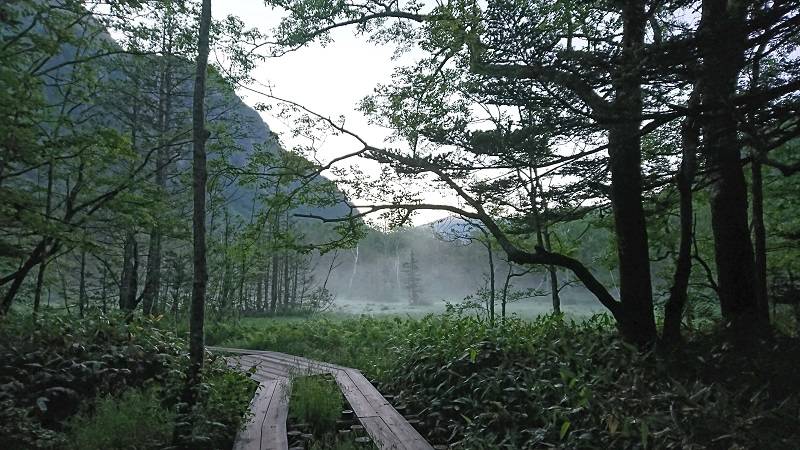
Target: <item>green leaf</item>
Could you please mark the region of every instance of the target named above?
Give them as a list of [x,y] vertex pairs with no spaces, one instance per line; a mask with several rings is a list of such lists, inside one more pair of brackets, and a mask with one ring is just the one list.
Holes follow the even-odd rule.
[[647,444],[649,435],[649,429],[647,424],[645,421],[641,421],[640,426],[640,430],[641,440],[643,448],[647,448]]
[[560,429],[560,439],[563,440],[567,434],[571,425],[571,423],[569,420],[565,420]]

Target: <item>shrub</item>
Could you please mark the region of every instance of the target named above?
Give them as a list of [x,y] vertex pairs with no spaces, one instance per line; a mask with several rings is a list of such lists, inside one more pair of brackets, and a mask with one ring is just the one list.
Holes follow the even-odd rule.
[[67,425],[69,447],[78,450],[102,450],[111,449],[128,450],[157,448],[170,441],[175,420],[174,414],[160,404],[158,390],[150,388],[145,390],[131,389],[116,397],[107,395],[98,399],[92,411],[88,409],[68,420]]
[[[176,372],[180,371],[183,348],[174,336],[160,331],[145,320],[127,324],[118,316],[97,316],[81,320],[60,316],[42,316],[36,324],[29,318],[11,316],[0,324],[0,399],[6,407],[0,414],[0,436],[5,448],[49,448],[59,440],[55,433],[37,433],[38,427],[55,432],[61,432],[63,421],[77,412],[83,403],[98,396],[117,393],[132,387],[140,387],[147,383],[163,384]],[[24,417],[36,424],[32,430],[16,429],[8,423],[13,415]],[[32,440],[31,433],[42,438]]]
[[204,370],[200,401],[195,412],[195,428],[193,432],[194,437],[201,440],[194,446],[198,448],[219,449],[228,448],[234,440],[237,432],[250,416],[249,405],[258,384],[241,372],[229,369],[222,359],[215,359],[208,362]]
[[449,443],[458,448],[472,449],[495,448],[520,449],[552,447],[573,448],[789,448],[800,438],[798,423],[798,376],[793,368],[800,362],[799,342],[779,339],[772,345],[746,352],[735,350],[714,336],[701,336],[687,344],[683,353],[671,355],[643,353],[619,340],[611,320],[602,315],[578,324],[555,317],[544,317],[534,321],[507,320],[503,326],[491,327],[483,320],[461,316],[427,317],[411,328],[397,354],[395,369],[385,375],[382,389],[394,393],[424,420],[425,432],[432,441]]
[[[83,419],[93,410],[95,398],[105,402],[134,401],[119,395],[158,386],[163,407],[174,411],[184,385],[188,358],[184,343],[171,332],[159,329],[155,320],[139,319],[127,324],[123,317],[98,315],[82,319],[59,316],[42,316],[37,324],[27,317],[11,316],[0,322],[0,440],[0,448],[29,449],[62,447],[65,439],[64,423],[81,410]],[[209,355],[193,420],[197,449],[229,447],[246,413],[256,384],[245,375],[228,368],[223,360]],[[151,444],[149,440],[142,443],[143,449]],[[172,440],[169,435],[163,445]]]

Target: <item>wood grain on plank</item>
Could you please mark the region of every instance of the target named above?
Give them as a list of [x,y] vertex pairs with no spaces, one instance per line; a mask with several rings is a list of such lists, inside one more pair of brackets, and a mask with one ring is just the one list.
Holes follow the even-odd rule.
[[[255,366],[256,372],[252,378],[266,381],[274,377],[269,401],[263,414],[259,446],[241,447],[237,436],[237,450],[286,450],[288,446],[286,430],[290,384],[289,380],[292,376],[325,373],[331,373],[335,378],[346,399],[370,436],[381,450],[433,450],[431,446],[358,370],[277,352],[211,347],[210,350],[231,353],[239,355],[227,358],[228,363],[244,369]],[[252,440],[252,435],[246,429],[240,438]],[[264,408],[263,403],[257,404],[254,398],[253,408]]]
[[373,417],[378,415],[376,408],[362,393],[351,379],[347,371],[341,370],[334,373],[335,378],[356,416],[360,419],[366,417]]
[[272,399],[266,412],[261,435],[261,450],[288,450],[288,442],[286,426],[289,404],[290,384],[288,379],[278,380],[272,394]]
[[407,450],[414,449],[414,447],[407,447],[396,435],[384,421],[381,417],[377,416],[373,417],[364,417],[361,421],[376,446],[382,450]]
[[255,356],[247,355],[237,356],[236,358],[240,361],[247,367],[256,366],[259,370],[263,370],[277,375],[283,377],[288,377],[298,369],[293,366]]
[[262,430],[271,398],[272,398],[277,382],[276,380],[268,380],[260,384],[255,395],[251,401],[250,408],[252,415],[244,429],[240,430],[237,434],[234,446],[234,450],[260,450]]
[[401,442],[409,449],[432,449],[432,447],[421,435],[380,393],[360,372],[354,369],[346,369],[346,373],[363,396],[372,406],[376,412],[376,416],[381,417],[383,424],[387,426],[396,437],[396,441]]
[[279,361],[300,368],[314,368],[323,371],[327,371],[341,369],[345,368],[338,366],[310,359],[304,357],[285,354],[277,352],[262,352],[251,356],[254,356],[267,359],[274,361]]
[[264,375],[268,375],[275,379],[280,378],[284,378],[288,377],[288,373],[284,370],[277,370],[269,367],[257,361],[251,361],[239,359],[238,358],[236,366],[243,371],[248,371],[255,366],[256,372]]

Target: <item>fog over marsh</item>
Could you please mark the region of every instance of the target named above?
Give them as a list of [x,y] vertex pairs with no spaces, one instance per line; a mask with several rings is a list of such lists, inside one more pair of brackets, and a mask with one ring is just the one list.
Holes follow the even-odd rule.
[[[314,271],[316,280],[322,283],[330,270],[327,287],[335,297],[334,305],[328,310],[354,314],[406,314],[417,315],[443,312],[448,304],[464,305],[465,298],[485,306],[490,293],[490,270],[487,247],[476,239],[466,239],[465,234],[476,237],[481,234],[476,230],[467,233],[441,229],[442,220],[431,224],[411,228],[404,228],[387,233],[372,231],[355,247],[328,253],[318,261]],[[530,269],[507,264],[504,253],[496,244],[492,246],[495,278],[496,308],[499,314],[504,286],[510,269],[516,276],[511,278],[507,292],[508,303],[507,313],[528,317],[552,312],[549,280],[545,267],[534,268],[528,273],[520,275]],[[585,315],[601,312],[603,308],[590,293],[579,284],[571,283],[571,278],[565,272],[559,272],[560,297],[563,310],[569,314]],[[412,253],[416,263],[420,303],[415,305],[411,301],[409,280],[411,276],[410,261]],[[479,291],[485,292],[482,298]]]

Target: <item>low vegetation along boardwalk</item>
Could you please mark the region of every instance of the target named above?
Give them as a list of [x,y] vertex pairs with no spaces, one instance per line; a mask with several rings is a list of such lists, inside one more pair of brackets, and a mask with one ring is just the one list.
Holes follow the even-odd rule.
[[246,370],[255,367],[252,377],[261,384],[251,404],[253,416],[244,430],[238,434],[234,450],[288,450],[286,426],[290,388],[290,380],[292,376],[328,373],[333,375],[356,416],[379,449],[406,450],[434,449],[358,370],[277,352],[248,350],[217,347],[208,347],[211,351],[235,354],[227,358],[229,364]]

